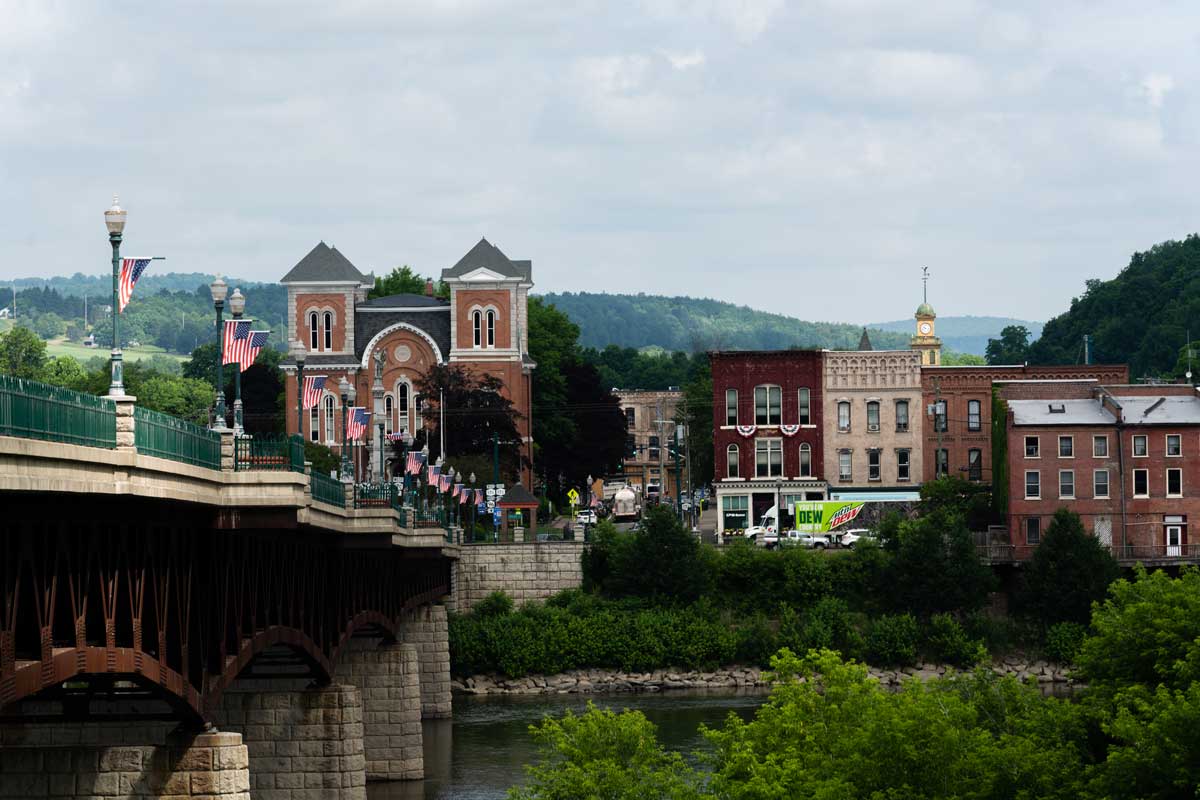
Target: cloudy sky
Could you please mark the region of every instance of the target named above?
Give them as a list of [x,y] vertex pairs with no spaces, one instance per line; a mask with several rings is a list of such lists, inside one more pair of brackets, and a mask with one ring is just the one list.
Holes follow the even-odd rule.
[[1114,276],[1134,251],[1197,230],[1199,9],[1194,2],[971,2],[967,0],[695,0],[528,2],[521,0],[142,2],[0,1],[0,278],[106,270],[107,248],[101,215],[116,190],[129,211],[125,253],[169,256],[168,268],[276,280],[322,238],[367,272],[407,263],[428,274],[453,264],[483,234],[513,258],[532,258],[538,290],[636,291],[709,296],[804,318],[862,322],[908,317],[920,299],[920,266],[931,268],[930,299],[941,314],[1001,314],[1041,320],[1063,309],[1087,278]]

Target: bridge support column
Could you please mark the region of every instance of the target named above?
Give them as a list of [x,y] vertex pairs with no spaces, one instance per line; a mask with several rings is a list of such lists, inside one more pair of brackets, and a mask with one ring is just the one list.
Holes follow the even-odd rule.
[[420,671],[421,712],[424,719],[447,717],[451,714],[450,666],[447,615],[445,605],[431,604],[406,612],[401,623],[401,635],[404,642],[414,644],[417,649]]
[[114,397],[116,421],[116,450],[136,450],[136,436],[135,431],[134,408],[136,404],[136,397],[128,395]]
[[420,673],[417,647],[410,643],[382,642],[378,639],[352,639],[342,654],[336,673],[337,680],[356,686],[362,698],[364,747],[367,780],[414,780],[424,778]]
[[[0,796],[38,800],[45,798],[119,798],[126,800],[203,797],[212,800],[250,800],[247,747],[237,733],[175,734],[170,735],[167,744],[121,745],[80,745],[6,746],[0,749]],[[68,727],[55,725],[56,729],[66,732]]]
[[365,769],[361,697],[356,687],[339,684],[317,687],[299,688],[305,684],[290,679],[242,679],[224,692],[217,718],[219,728],[241,732],[248,750],[251,791],[254,800],[306,800],[317,797],[327,800],[365,800]]

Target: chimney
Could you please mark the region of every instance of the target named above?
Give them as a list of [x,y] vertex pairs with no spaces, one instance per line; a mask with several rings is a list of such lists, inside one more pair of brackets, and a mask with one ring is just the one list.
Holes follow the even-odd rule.
[[434,291],[433,282],[431,278],[427,278],[425,290],[425,295],[428,297],[433,297]]

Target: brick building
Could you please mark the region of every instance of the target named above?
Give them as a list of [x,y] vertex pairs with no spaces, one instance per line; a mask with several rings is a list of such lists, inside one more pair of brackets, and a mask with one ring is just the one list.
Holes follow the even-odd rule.
[[1009,533],[1015,559],[1025,561],[1040,542],[1054,512],[1062,506],[1079,513],[1087,530],[1122,559],[1161,563],[1195,559],[1200,549],[1192,546],[1188,523],[1200,520],[1200,398],[1188,385],[1103,386],[1085,382],[1031,384],[1027,382],[1001,387],[1007,406],[1006,432],[1008,476]]
[[678,464],[668,444],[674,440],[676,410],[683,397],[680,390],[653,391],[631,390],[614,391],[626,420],[626,452],[628,456],[623,463],[622,479],[648,498],[661,498],[665,494],[674,500],[679,497],[680,482],[686,485],[682,459]]
[[823,408],[822,351],[789,350],[775,351],[715,352],[710,354],[713,380],[714,480],[718,513],[718,531],[742,529],[758,522],[765,511],[782,500],[786,507],[796,500],[818,500],[827,498],[822,424]]
[[828,467],[827,481],[838,491],[911,490],[921,482],[923,458],[922,447],[923,424],[921,372],[922,354],[917,350],[873,351],[865,333],[859,351],[831,351],[823,353],[824,399],[824,462]]
[[[344,375],[356,388],[356,404],[373,411],[374,353],[384,355],[383,372],[385,433],[407,431],[414,434],[422,428],[421,401],[436,405],[437,398],[420,398],[414,389],[419,377],[435,364],[462,364],[477,374],[493,375],[503,382],[505,392],[520,415],[518,426],[526,458],[531,460],[531,373],[535,365],[528,353],[527,297],[532,284],[530,261],[512,261],[484,238],[440,277],[451,288],[449,301],[434,297],[431,284],[425,294],[401,294],[367,300],[374,278],[359,271],[343,254],[321,242],[280,280],[287,289],[288,340],[299,339],[307,349],[305,373],[327,375],[324,393],[318,405],[304,414],[304,436],[340,451],[342,439],[342,417],[338,383]],[[290,378],[286,381],[288,433],[296,433],[297,394],[294,361],[281,365]],[[371,417],[371,451],[378,447],[377,418]],[[530,470],[525,470],[522,480],[529,486]]]

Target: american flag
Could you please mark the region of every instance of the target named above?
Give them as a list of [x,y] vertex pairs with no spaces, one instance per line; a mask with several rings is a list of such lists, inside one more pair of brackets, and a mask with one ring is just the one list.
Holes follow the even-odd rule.
[[244,372],[254,365],[256,359],[259,352],[267,343],[270,333],[269,331],[251,331],[245,359],[241,362],[241,371]]
[[437,481],[440,471],[440,466],[436,465],[429,465],[427,472],[427,484],[434,485]]
[[316,376],[306,376],[304,380],[303,399],[303,407],[307,410],[318,405],[328,376],[321,375]]
[[363,407],[352,407],[349,411],[347,430],[347,437],[351,440],[357,441],[362,439],[369,423],[370,412]]
[[463,488],[463,484],[459,483],[456,483],[453,488],[452,495],[453,498],[457,498],[461,495]]
[[225,324],[225,332],[223,344],[223,353],[222,364],[233,364],[242,362],[249,345],[252,322],[243,320],[227,320]]
[[405,434],[404,430],[399,432],[397,432],[386,434],[386,439],[390,442],[398,442],[403,441]]
[[418,451],[410,451],[407,456],[405,472],[407,474],[419,475],[422,466],[424,462],[424,454]]
[[442,492],[448,491],[451,487],[451,478],[447,473],[439,476],[438,490]]
[[122,264],[119,279],[119,306],[121,313],[129,302],[135,285],[152,260],[151,258],[124,258]]

